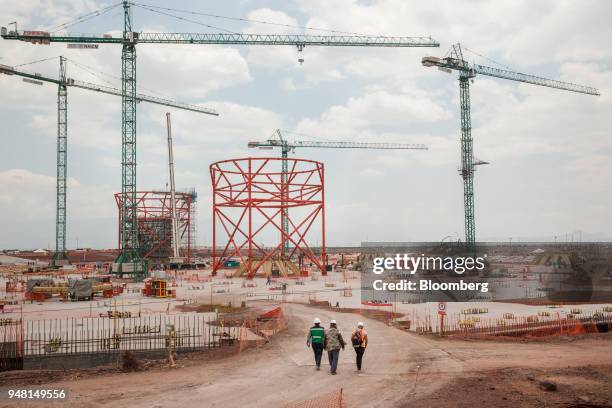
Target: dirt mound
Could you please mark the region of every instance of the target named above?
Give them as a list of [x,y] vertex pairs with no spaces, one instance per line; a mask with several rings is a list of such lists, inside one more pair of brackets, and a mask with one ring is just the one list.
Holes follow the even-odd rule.
[[612,408],[612,365],[595,366],[589,365],[564,369],[550,370],[517,368],[513,369],[499,369],[474,373],[467,377],[460,377],[435,393],[417,400],[405,400],[412,406],[461,407],[481,406],[486,407],[538,407],[542,406],[567,407],[602,407]]
[[209,313],[217,311],[220,313],[235,313],[240,312],[245,310],[239,307],[234,307],[230,305],[216,304],[186,304],[176,306],[176,310],[183,312]]

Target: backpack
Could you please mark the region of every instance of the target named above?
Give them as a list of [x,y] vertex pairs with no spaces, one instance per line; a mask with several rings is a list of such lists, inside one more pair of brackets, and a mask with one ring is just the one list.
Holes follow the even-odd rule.
[[361,330],[356,330],[353,334],[351,338],[352,345],[355,347],[361,346],[362,342]]

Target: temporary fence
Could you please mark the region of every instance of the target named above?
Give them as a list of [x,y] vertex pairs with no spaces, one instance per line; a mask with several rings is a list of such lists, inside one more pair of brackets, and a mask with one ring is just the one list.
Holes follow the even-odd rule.
[[296,403],[292,403],[284,405],[284,408],[346,408],[347,406],[344,397],[343,388],[340,388],[331,392],[320,395],[314,398]]
[[251,345],[261,345],[267,343],[271,337],[279,332],[287,329],[288,323],[282,308],[280,306],[262,314],[255,318],[245,319],[240,327],[239,337],[240,341],[240,352]]
[[544,312],[538,314],[526,316],[516,316],[511,313],[506,313],[499,317],[484,317],[460,314],[445,316],[443,326],[439,317],[436,322],[425,318],[421,325],[417,326],[417,331],[438,333],[444,336],[451,336],[480,337],[489,336],[520,337],[543,337],[559,335],[578,335],[586,333],[598,333],[612,331],[612,312],[596,311],[585,313],[580,312],[573,314],[567,314]]
[[232,344],[238,339],[239,328],[220,325],[213,315],[197,315],[151,315],[138,317],[96,318],[75,318],[36,320],[22,322],[24,357],[89,353],[104,353],[122,351],[157,351],[166,349],[168,341],[172,340],[173,348],[178,351],[202,350]]

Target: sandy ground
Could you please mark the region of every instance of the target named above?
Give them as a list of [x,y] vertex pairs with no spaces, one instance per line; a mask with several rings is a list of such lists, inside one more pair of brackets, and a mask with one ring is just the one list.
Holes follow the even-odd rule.
[[[227,279],[223,270],[217,277],[211,278],[210,270],[188,271],[178,277],[176,287],[177,297],[160,299],[140,296],[143,283],[130,283],[124,293],[111,299],[96,298],[93,302],[61,302],[58,297],[40,303],[27,301],[19,305],[9,305],[5,307],[6,317],[22,317],[27,320],[50,319],[70,317],[85,318],[105,314],[110,310],[146,315],[164,313],[175,314],[180,313],[178,308],[186,302],[211,303],[211,295],[215,303],[231,303],[235,306],[254,300],[284,301],[306,303],[313,298],[319,301],[328,301],[343,308],[367,308],[404,314],[413,322],[412,330],[425,323],[425,319],[432,319],[437,324],[437,302],[429,302],[414,304],[404,304],[396,301],[395,307],[381,306],[365,306],[361,304],[361,281],[357,272],[333,272],[326,276],[315,273],[309,278],[300,279],[298,286],[296,279],[279,278],[270,286],[265,284],[266,280],[260,277],[247,281],[239,278]],[[505,313],[513,313],[516,317],[533,316],[541,312],[548,312],[552,319],[565,316],[575,309],[579,309],[584,314],[600,311],[609,304],[564,305],[559,307],[533,306],[516,303],[503,303],[487,301],[476,302],[447,302],[447,322],[457,321],[466,317],[460,313],[467,308],[486,308],[488,313],[476,316],[484,323],[502,318]],[[4,293],[4,279],[0,274],[0,299],[19,300],[23,298],[23,293]],[[191,282],[187,279],[193,275],[211,281]],[[287,284],[286,294],[274,289],[283,283]],[[344,288],[351,288],[352,296],[343,296]],[[533,279],[516,284],[528,286]]]
[[[279,407],[287,403],[300,401],[343,387],[349,406],[397,407],[410,406],[454,407],[469,402],[483,406],[499,406],[492,400],[486,400],[484,392],[473,392],[484,386],[496,401],[521,403],[506,406],[556,406],[545,404],[548,393],[535,386],[542,378],[556,378],[561,387],[556,395],[562,395],[564,381],[573,376],[581,379],[584,384],[565,397],[574,398],[583,394],[593,401],[603,404],[609,388],[598,386],[599,394],[588,396],[585,392],[603,379],[609,383],[612,364],[612,337],[599,335],[577,340],[557,339],[550,341],[473,341],[438,339],[407,333],[359,315],[322,310],[296,304],[287,304],[284,310],[290,322],[289,330],[278,335],[267,345],[225,358],[187,362],[183,368],[173,369],[159,368],[137,373],[119,373],[53,382],[52,386],[70,388],[70,407],[233,407]],[[364,357],[364,373],[355,372],[354,352],[348,348],[341,355],[338,375],[330,376],[326,362],[320,372],[315,371],[312,351],[305,346],[305,335],[314,316],[320,317],[325,324],[332,318],[337,320],[341,331],[348,340],[352,328],[358,320],[364,321],[370,337],[370,345]],[[503,392],[489,389],[500,383],[500,390],[529,389],[533,395],[512,401]],[[593,369],[589,376],[580,376],[581,370]],[[568,373],[561,370],[579,370]]]

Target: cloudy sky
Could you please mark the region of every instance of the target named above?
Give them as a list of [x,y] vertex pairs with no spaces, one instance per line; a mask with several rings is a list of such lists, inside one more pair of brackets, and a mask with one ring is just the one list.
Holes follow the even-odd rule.
[[[329,245],[358,244],[362,241],[440,240],[449,235],[463,237],[462,183],[457,171],[459,163],[459,109],[457,76],[421,66],[420,59],[426,55],[444,56],[454,42],[461,41],[471,61],[494,66],[485,56],[514,70],[597,87],[602,95],[595,97],[479,76],[471,87],[474,148],[477,157],[492,163],[479,168],[475,179],[477,240],[564,240],[566,235],[598,240],[611,238],[612,176],[612,47],[611,2],[605,0],[473,1],[336,0],[257,1],[244,0],[219,2],[173,1],[172,8],[245,19],[231,20],[165,10],[190,22],[136,7],[133,14],[136,31],[215,32],[211,26],[235,32],[304,33],[304,26],[365,34],[431,36],[440,42],[440,48],[389,49],[306,47],[301,66],[294,47],[184,46],[138,45],[138,84],[142,93],[175,97],[181,101],[213,107],[221,114],[215,117],[173,110],[177,188],[196,188],[199,194],[198,245],[211,245],[211,185],[207,166],[214,161],[237,157],[275,155],[281,152],[248,150],[248,140],[265,140],[277,127],[299,133],[298,139],[425,143],[429,151],[297,150],[295,156],[323,161],[326,165],[327,239]],[[15,77],[1,76],[0,118],[3,147],[0,151],[0,248],[52,247],[54,242],[55,201],[56,87],[30,85]],[[118,211],[112,194],[120,190],[120,98],[69,89],[69,181],[68,247],[115,247]],[[119,87],[120,46],[108,45],[95,50],[73,50],[60,43],[47,46],[0,40],[0,64],[15,65],[62,55],[69,57],[69,77]],[[164,107],[138,105],[138,189],[161,189],[167,181]],[[0,1],[2,25],[18,20],[19,29],[47,29],[115,2],[88,0]],[[122,29],[121,8],[115,8],[106,14],[70,28],[69,32],[104,33]],[[21,66],[23,70],[57,76],[58,60]],[[166,6],[162,0],[141,0],[151,5]]]

